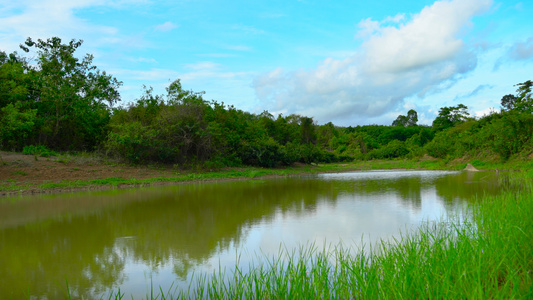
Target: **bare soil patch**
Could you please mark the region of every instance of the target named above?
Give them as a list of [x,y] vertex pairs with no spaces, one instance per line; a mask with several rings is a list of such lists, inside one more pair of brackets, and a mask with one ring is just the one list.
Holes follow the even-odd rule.
[[[44,183],[56,183],[66,180],[92,180],[113,177],[143,179],[158,177],[167,177],[176,176],[177,170],[170,167],[157,167],[135,166],[101,161],[96,158],[88,157],[36,157],[32,155],[25,155],[20,153],[6,152],[0,151],[0,185],[35,186],[35,188]],[[27,193],[34,193],[37,191],[34,190]],[[4,195],[9,192],[3,192]]]

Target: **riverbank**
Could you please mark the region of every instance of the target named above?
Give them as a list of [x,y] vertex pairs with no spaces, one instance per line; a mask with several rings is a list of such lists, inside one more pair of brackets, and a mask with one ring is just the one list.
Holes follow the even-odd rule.
[[215,169],[211,168],[182,169],[176,166],[133,166],[104,159],[93,154],[69,155],[62,155],[55,157],[41,157],[10,152],[0,152],[0,197],[33,194],[70,192],[90,190],[100,190],[178,184],[205,181],[240,180],[259,178],[277,177],[365,170],[392,169],[463,170],[469,162],[475,167],[482,170],[511,169],[533,168],[530,162],[514,161],[504,163],[468,159],[448,161],[435,159],[427,156],[421,158],[408,160],[378,160],[314,165],[297,164],[289,167],[275,168],[240,167]]

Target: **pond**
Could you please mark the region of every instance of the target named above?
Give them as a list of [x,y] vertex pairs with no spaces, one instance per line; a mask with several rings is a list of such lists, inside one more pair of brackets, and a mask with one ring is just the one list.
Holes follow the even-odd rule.
[[151,287],[165,291],[172,287],[187,286],[192,274],[210,273],[222,269],[232,270],[237,263],[244,267],[259,257],[276,255],[281,249],[295,249],[303,245],[313,245],[320,249],[329,245],[342,245],[359,249],[365,244],[393,238],[401,232],[415,228],[422,223],[462,216],[469,202],[478,195],[498,193],[497,174],[487,172],[406,171],[370,171],[258,180],[217,182],[135,189],[0,199],[0,294],[4,297],[16,299],[22,298],[57,299],[66,298],[67,285],[72,294],[86,299],[99,298],[119,289],[129,298],[145,298]]

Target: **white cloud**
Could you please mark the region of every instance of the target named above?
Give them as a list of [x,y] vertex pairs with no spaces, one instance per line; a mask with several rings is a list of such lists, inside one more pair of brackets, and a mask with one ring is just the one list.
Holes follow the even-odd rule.
[[175,24],[172,22],[168,21],[164,23],[156,26],[155,29],[156,31],[167,32],[178,27],[179,26]]
[[129,37],[119,37],[119,30],[114,27],[95,24],[88,21],[77,16],[76,12],[82,9],[105,6],[115,8],[128,7],[135,4],[144,2],[141,0],[123,0],[115,1],[93,0],[72,0],[66,1],[44,0],[19,0],[3,7],[0,17],[0,37],[2,40],[2,50],[13,51],[18,50],[18,45],[30,37],[34,39],[45,39],[56,36],[66,40],[81,38],[85,40],[91,40],[93,45],[104,44],[108,45],[109,42],[120,43]]
[[461,99],[464,99],[476,96],[482,92],[488,89],[489,90],[495,87],[493,86],[495,85],[484,84],[482,85],[480,85],[470,92],[461,95],[457,95],[454,99],[453,101],[457,101]]
[[518,42],[516,43],[510,48],[509,53],[510,58],[516,60],[525,60],[533,58],[533,37],[529,37],[526,41],[522,42]]
[[126,59],[134,62],[145,63],[153,63],[157,64],[158,63],[156,59],[152,58],[140,57],[131,57]]
[[474,114],[475,117],[478,118],[482,118],[482,117],[490,115],[496,113],[500,111],[498,108],[498,110],[492,107],[490,107],[479,111],[475,111]]
[[357,36],[364,39],[357,54],[341,59],[326,58],[314,70],[301,70],[288,72],[278,69],[260,76],[253,81],[257,96],[273,113],[297,113],[314,117],[320,122],[326,122],[333,119],[340,123],[371,120],[394,110],[405,98],[415,95],[422,96],[445,85],[449,85],[461,75],[473,70],[477,63],[476,53],[460,39],[464,28],[470,25],[471,18],[487,9],[492,5],[492,0],[456,0],[452,1],[438,1],[406,20],[405,14],[387,18],[381,22],[365,19],[358,24],[361,30]]
[[498,71],[502,65],[509,62],[518,61],[527,61],[533,59],[533,37],[529,37],[526,41],[520,41],[516,42],[507,48],[506,52],[494,63],[493,71]]
[[199,62],[192,64],[187,64],[184,66],[188,69],[197,70],[195,71],[201,70],[205,71],[207,70],[211,71],[214,70],[219,69],[220,65],[220,64],[209,61],[201,61],[203,62]]
[[149,85],[156,82],[165,82],[179,78],[179,72],[169,69],[153,68],[148,70],[142,70],[120,69],[110,69],[109,73],[121,78],[132,80],[136,80],[141,81]]

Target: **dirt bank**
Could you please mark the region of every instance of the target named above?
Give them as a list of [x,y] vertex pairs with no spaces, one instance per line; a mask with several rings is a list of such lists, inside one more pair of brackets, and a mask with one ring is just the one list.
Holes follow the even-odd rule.
[[[0,186],[20,186],[21,190],[0,190],[0,196],[4,196],[23,193],[30,194],[46,192],[49,193],[62,192],[66,189],[40,189],[39,186],[46,183],[57,183],[66,180],[80,180],[84,181],[108,178],[113,177],[126,178],[145,179],[159,177],[169,177],[176,176],[177,170],[170,167],[136,167],[101,160],[93,156],[65,156],[44,158],[18,153],[0,151]],[[65,191],[112,188],[110,186],[102,185],[97,187],[93,186],[76,188],[69,188]],[[130,186],[119,186],[117,188]]]
[[[5,152],[0,151],[0,197],[35,194],[52,193],[139,187],[144,186],[156,186],[196,182],[239,180],[251,179],[250,177],[259,178],[280,177],[276,172],[264,172],[255,168],[226,168],[219,171],[221,176],[189,176],[195,171],[178,169],[172,166],[131,166],[103,160],[95,156],[65,156],[44,158],[19,153]],[[305,165],[301,164],[290,168],[292,174],[322,173],[329,172],[348,171],[354,169],[351,165],[340,164],[333,168]],[[132,179],[127,183],[104,184],[100,183],[87,183],[87,181],[100,180],[107,181],[111,178]],[[48,186],[55,183],[62,183],[66,182],[85,181],[81,186],[71,186],[67,184],[59,184],[63,187],[43,187],[44,183]],[[261,173],[257,176],[249,176],[254,173]],[[290,169],[280,169],[281,173]],[[212,170],[201,170],[205,173]],[[235,175],[235,173],[242,173],[242,175]]]

